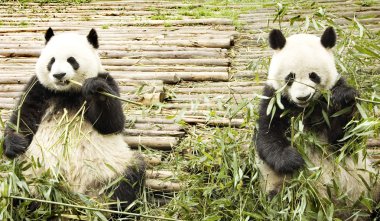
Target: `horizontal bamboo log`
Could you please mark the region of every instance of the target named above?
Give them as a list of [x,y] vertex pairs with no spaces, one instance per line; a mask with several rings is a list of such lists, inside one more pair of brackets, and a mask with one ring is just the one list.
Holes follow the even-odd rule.
[[241,127],[244,122],[244,120],[242,119],[231,119],[225,118],[208,120],[204,117],[200,118],[198,117],[188,116],[181,119],[182,120],[189,124],[205,124],[211,126],[226,126],[237,127]]
[[183,187],[180,183],[176,183],[167,181],[164,181],[152,179],[146,179],[145,183],[147,187],[152,189],[155,190],[172,192],[176,192],[180,191]]
[[185,135],[185,132],[181,131],[176,131],[168,130],[170,131],[161,130],[155,131],[157,130],[149,130],[131,129],[125,129],[124,131],[125,135],[130,136],[153,136],[151,137],[160,136],[168,136],[177,137],[181,137]]
[[181,125],[175,124],[169,124],[151,123],[135,123],[132,125],[128,127],[131,128],[142,130],[149,130],[162,131],[160,130],[169,131],[183,131],[185,127]]
[[154,93],[147,93],[143,94],[142,98],[138,101],[141,101],[139,102],[145,105],[156,105],[163,102],[165,98],[165,93],[163,92],[156,92]]
[[203,87],[191,88],[177,88],[175,89],[175,93],[191,94],[192,93],[211,94],[238,94],[245,94],[243,93],[249,94],[253,94],[261,91],[263,87],[263,86],[240,87],[228,87],[228,85],[225,86],[227,87],[218,86],[220,87],[211,87],[207,88]]
[[[109,59],[105,58],[101,60],[103,65],[114,66],[122,66],[145,65],[188,65],[211,66],[229,66],[230,62],[229,59],[216,59],[212,58],[204,59],[206,58],[200,59]],[[16,58],[4,60],[0,56],[0,61],[9,63],[13,62],[22,63],[36,63],[37,58]]]
[[148,167],[150,168],[158,165],[161,164],[161,158],[158,156],[154,156],[143,154],[142,153],[143,157],[143,158]]
[[380,139],[370,138],[372,139],[368,139],[367,143],[367,147],[380,147]]
[[151,179],[161,179],[174,178],[175,176],[173,172],[168,170],[147,170],[146,173],[146,178]]
[[178,138],[174,137],[146,137],[138,136],[140,137],[129,136],[125,136],[124,139],[128,144],[130,146],[133,148],[136,148],[141,145],[142,146],[154,149],[163,150],[170,150],[178,144]]

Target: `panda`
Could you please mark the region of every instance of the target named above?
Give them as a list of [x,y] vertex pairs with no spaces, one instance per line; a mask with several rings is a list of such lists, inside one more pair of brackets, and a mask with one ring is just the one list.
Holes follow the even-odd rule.
[[[334,157],[344,143],[339,141],[344,135],[346,126],[352,119],[355,113],[357,91],[352,87],[348,85],[346,81],[337,71],[332,50],[336,43],[336,33],[332,27],[327,27],[321,37],[309,34],[298,34],[285,38],[280,30],[273,29],[269,35],[269,45],[274,51],[269,67],[268,76],[263,92],[263,96],[271,98],[276,97],[276,93],[280,93],[278,98],[283,107],[275,103],[276,108],[274,113],[268,114],[267,110],[271,99],[262,99],[260,105],[257,131],[254,137],[254,141],[256,148],[258,168],[263,177],[262,188],[271,198],[281,191],[285,180],[295,174],[307,165],[320,167],[322,172],[316,184],[316,188],[322,196],[328,197],[328,186],[333,186],[335,182],[346,195],[351,205],[359,199],[362,194],[370,194],[378,200],[379,188],[377,184],[371,182],[377,171],[373,168],[370,160],[366,158],[364,153],[359,152],[357,161],[349,155],[337,164]],[[329,148],[323,151],[314,145],[303,147],[306,157],[295,148],[291,146],[290,135],[291,119],[304,113],[309,108],[308,116],[302,119],[305,130],[316,136],[318,140],[325,143]],[[336,117],[330,117],[335,113],[346,108],[350,110]],[[324,120],[323,111],[328,114],[329,124]],[[330,97],[323,96],[322,91],[330,92]],[[362,178],[372,187],[368,190]]]
[[[97,92],[106,92],[119,97],[119,89],[117,83],[103,68],[97,52],[99,45],[97,32],[93,29],[85,36],[74,33],[66,32],[56,36],[50,27],[45,34],[46,43],[35,66],[35,74],[26,86],[23,94],[4,131],[3,153],[9,158],[27,162],[31,165],[23,174],[26,179],[30,180],[41,177],[48,169],[53,175],[62,176],[69,185],[72,191],[100,199],[101,192],[105,194],[112,194],[112,199],[120,201],[120,205],[111,209],[126,209],[137,197],[144,183],[145,169],[145,164],[141,155],[129,148],[123,137],[125,118],[120,100],[103,95]],[[35,187],[31,194],[37,194]]]

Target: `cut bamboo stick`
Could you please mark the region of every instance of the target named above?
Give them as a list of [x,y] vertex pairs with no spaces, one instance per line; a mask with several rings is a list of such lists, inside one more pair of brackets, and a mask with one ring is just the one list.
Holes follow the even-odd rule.
[[175,176],[173,172],[168,170],[147,170],[146,173],[146,178],[151,179],[161,179],[174,178]]
[[151,168],[158,165],[162,163],[161,161],[161,157],[159,156],[155,156],[143,154],[142,153],[143,157],[143,158],[146,163],[149,169],[150,168]]
[[162,131],[160,130],[169,131],[182,131],[184,130],[184,126],[176,124],[168,124],[150,123],[135,123],[132,127],[132,128],[142,130],[149,130]]
[[179,191],[184,187],[179,183],[177,183],[166,181],[151,179],[146,179],[146,181],[145,182],[147,187],[150,188],[154,190],[166,191],[171,192],[175,192]]
[[165,93],[163,92],[157,92],[155,93],[144,93],[142,97],[139,101],[143,104],[146,105],[156,105],[163,102],[165,98]]
[[176,131],[168,130],[170,131],[161,130],[155,131],[157,130],[149,130],[131,129],[125,129],[124,131],[125,135],[130,136],[168,136],[177,137],[181,137],[185,135],[185,132],[181,131]]
[[128,144],[130,146],[133,148],[136,148],[141,145],[149,148],[163,150],[170,150],[178,144],[178,138],[174,137],[155,137],[141,136],[137,137],[131,136],[125,136],[124,139]]
[[367,147],[380,147],[380,139],[370,138],[372,139],[368,139],[367,143]]

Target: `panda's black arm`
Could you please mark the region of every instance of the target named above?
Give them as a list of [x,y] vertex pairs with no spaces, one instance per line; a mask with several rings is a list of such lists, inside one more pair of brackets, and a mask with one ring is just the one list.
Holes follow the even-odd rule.
[[[4,154],[9,158],[14,158],[19,155],[25,152],[27,148],[30,144],[36,132],[47,107],[47,99],[50,92],[44,87],[40,83],[34,75],[31,79],[26,86],[20,99],[17,105],[15,110],[12,114],[10,119],[7,124],[5,130],[5,135],[3,147]],[[18,130],[16,129],[18,123],[19,125]]]
[[347,84],[346,80],[342,76],[331,90],[331,104],[329,108],[329,112],[330,116],[339,111],[345,108],[351,107],[351,110],[347,112],[336,117],[330,117],[330,133],[328,133],[328,140],[330,144],[338,144],[339,139],[343,138],[344,134],[344,128],[349,121],[351,120],[356,109],[355,105],[356,103],[356,96],[358,96],[358,92],[351,86]]
[[103,91],[114,95],[119,96],[119,89],[114,79],[107,73],[100,73],[98,77],[87,79],[84,83],[82,89],[82,93],[86,100],[86,110],[85,115],[86,119],[90,121],[95,129],[102,134],[108,134],[117,133],[121,132],[124,128],[125,122],[125,118],[120,100],[99,94],[98,91]]
[[[301,155],[295,149],[290,146],[290,143],[286,137],[286,132],[290,127],[290,121],[288,116],[280,117],[281,112],[276,111],[271,121],[271,115],[268,116],[266,113],[269,102],[269,99],[263,99],[260,105],[258,125],[258,130],[256,140],[256,149],[261,159],[265,162],[275,171],[280,174],[290,174],[298,170],[304,165],[304,161]],[[264,89],[263,95],[269,97],[273,97],[275,90],[267,85]],[[283,97],[282,102],[285,108],[289,108],[289,102]]]

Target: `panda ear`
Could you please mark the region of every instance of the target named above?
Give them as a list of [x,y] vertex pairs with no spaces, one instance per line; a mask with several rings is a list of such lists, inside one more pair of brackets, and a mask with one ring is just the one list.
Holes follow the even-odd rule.
[[322,35],[321,40],[321,44],[326,48],[331,48],[335,46],[336,42],[336,34],[333,28],[332,27],[328,27],[324,32]]
[[97,48],[95,49],[99,48],[98,36],[96,31],[95,29],[91,29],[88,35],[87,34],[87,39],[90,44],[95,48]]
[[45,44],[49,43],[48,42],[54,35],[53,29],[50,27],[49,27],[46,32],[45,35],[45,41],[46,39]]
[[286,42],[286,39],[280,30],[276,29],[274,29],[270,32],[269,37],[269,43],[271,48],[276,50],[277,49],[281,49],[285,46]]

